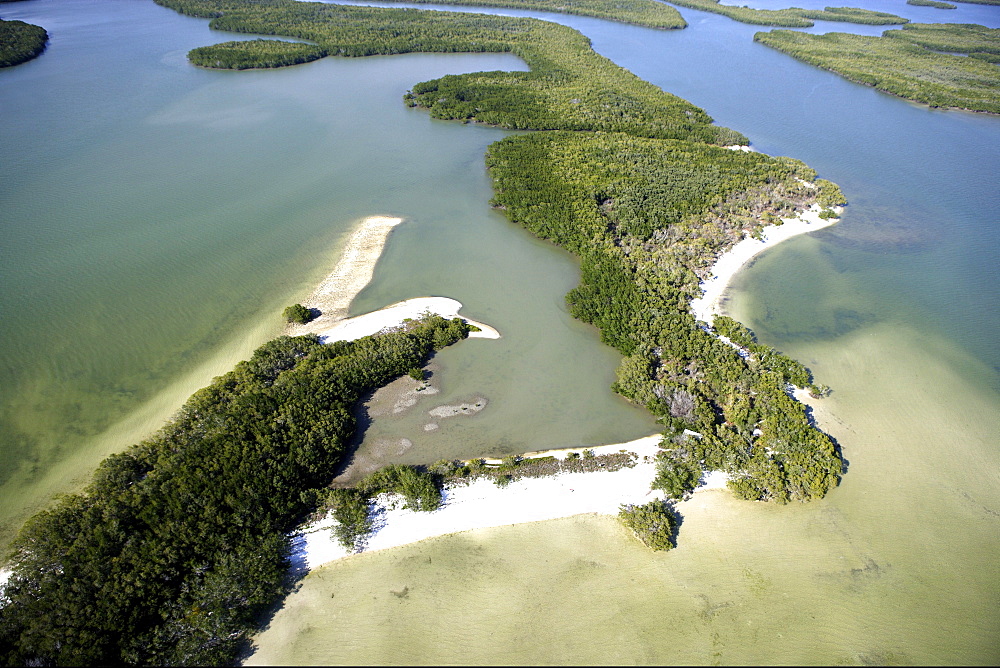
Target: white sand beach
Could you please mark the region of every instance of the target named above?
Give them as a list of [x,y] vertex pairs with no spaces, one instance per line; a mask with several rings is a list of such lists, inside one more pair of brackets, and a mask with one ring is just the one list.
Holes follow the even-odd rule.
[[[351,318],[347,316],[349,308],[355,297],[370,283],[391,231],[403,222],[402,218],[386,216],[371,216],[362,220],[348,240],[334,268],[302,305],[320,311],[320,316],[305,324],[288,324],[285,332],[291,336],[317,332],[324,341],[352,340],[399,325],[406,319],[416,319],[428,312],[450,319],[458,316],[463,304],[447,297],[421,297],[398,302],[377,311]],[[500,339],[500,333],[490,325],[462,318],[482,331],[470,333],[470,338]]]
[[316,319],[304,325],[289,324],[285,332],[291,335],[299,335],[324,329],[346,318],[350,304],[361,290],[371,282],[376,265],[392,229],[403,222],[402,218],[386,216],[370,216],[361,221],[347,242],[335,267],[302,305],[319,310],[320,314]]
[[[608,472],[561,473],[548,477],[516,480],[501,488],[490,480],[478,479],[467,485],[445,487],[443,506],[432,512],[420,512],[403,509],[399,498],[383,495],[376,499],[376,529],[369,537],[362,551],[371,552],[416,542],[427,538],[475,529],[554,519],[589,513],[616,515],[622,504],[640,504],[664,497],[662,492],[649,489],[655,474],[655,458],[661,436],[657,434],[626,443],[548,451],[533,454],[553,455],[562,460],[570,452],[582,453],[586,448],[600,454],[628,451],[639,456],[635,467]],[[293,536],[293,568],[301,572],[355,554],[338,543],[331,530],[337,522],[329,517],[316,524],[304,528]],[[705,477],[698,491],[725,487],[725,473],[715,472]]]
[[[712,269],[711,277],[702,283],[703,295],[691,301],[690,308],[696,319],[711,325],[715,315],[720,315],[724,294],[730,282],[740,269],[761,252],[794,236],[822,229],[838,222],[838,218],[820,218],[822,207],[814,204],[811,208],[796,217],[784,219],[782,224],[766,226],[762,231],[762,239],[746,238],[742,240],[718,258]],[[842,209],[838,207],[834,209],[839,214]]]
[[[436,314],[449,319],[458,317],[462,304],[457,300],[445,297],[421,297],[402,301],[373,312],[351,318],[344,319],[331,325],[324,329],[314,329],[324,342],[340,340],[352,340],[399,325],[406,319],[416,319],[428,312]],[[462,317],[466,322],[478,327],[481,331],[469,333],[470,338],[500,339],[500,333],[494,328],[486,324]]]

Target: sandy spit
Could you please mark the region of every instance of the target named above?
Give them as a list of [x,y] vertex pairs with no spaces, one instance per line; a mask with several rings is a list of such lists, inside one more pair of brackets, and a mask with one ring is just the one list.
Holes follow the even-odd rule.
[[[313,333],[319,334],[324,341],[351,340],[375,333],[402,323],[404,319],[416,319],[430,312],[449,318],[457,317],[462,304],[456,300],[445,297],[423,297],[402,301],[374,312],[351,318],[346,317],[353,299],[372,281],[375,269],[392,229],[403,222],[402,218],[386,216],[371,216],[362,220],[348,241],[334,269],[302,304],[321,313],[317,318],[303,325],[287,324],[285,333],[292,336]],[[462,318],[482,331],[470,333],[470,337],[500,339],[500,333],[492,326]]]
[[330,274],[324,279],[307,300],[302,302],[304,306],[320,310],[321,315],[305,325],[288,324],[286,333],[294,336],[325,329],[346,318],[350,304],[360,291],[371,282],[375,267],[392,229],[403,222],[402,218],[386,216],[370,216],[361,221],[348,241],[339,260]]
[[[716,315],[720,314],[724,294],[730,282],[740,269],[758,254],[794,236],[822,229],[838,222],[837,218],[824,219],[819,216],[823,208],[814,204],[810,209],[793,218],[782,219],[783,224],[765,226],[762,231],[762,240],[751,238],[745,238],[719,257],[713,267],[711,277],[702,283],[703,295],[691,301],[690,308],[696,319],[711,325]],[[841,208],[835,208],[838,214]]]
[[[361,551],[372,552],[412,543],[428,538],[475,529],[554,519],[589,513],[617,515],[621,504],[640,504],[664,497],[662,492],[649,489],[655,473],[655,458],[661,437],[657,434],[626,443],[549,451],[535,454],[553,455],[561,459],[571,452],[581,453],[586,448],[598,454],[625,451],[637,453],[639,462],[635,467],[609,472],[562,473],[544,478],[528,478],[514,481],[502,488],[488,480],[478,479],[467,485],[445,487],[443,505],[434,512],[418,512],[404,509],[398,496],[382,495],[375,499],[376,528]],[[353,554],[338,543],[331,530],[337,523],[330,516],[293,534],[293,569],[304,572]],[[706,476],[699,490],[725,487],[726,475],[715,471]]]

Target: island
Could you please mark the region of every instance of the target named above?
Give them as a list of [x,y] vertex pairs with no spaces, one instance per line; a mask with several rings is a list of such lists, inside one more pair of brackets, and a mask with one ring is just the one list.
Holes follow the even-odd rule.
[[[485,159],[496,193],[492,203],[514,223],[580,257],[582,282],[566,296],[572,314],[599,329],[602,340],[623,354],[614,390],[652,412],[665,428],[651,440],[656,452],[580,455],[580,467],[607,463],[646,465],[629,487],[639,499],[623,499],[622,521],[653,549],[665,549],[674,539],[668,504],[686,498],[710,472],[723,472],[726,488],[744,500],[783,503],[821,498],[838,484],[844,463],[834,442],[811,423],[803,405],[792,397],[797,388],[823,393],[802,364],[756,341],[749,329],[694,300],[705,297],[705,284],[727,273],[718,263],[747,239],[775,243],[774,230],[808,231],[834,221],[845,201],[839,189],[798,160],[755,153],[740,132],[714,125],[706,111],[659,89],[594,52],[585,36],[567,27],[532,19],[270,0],[158,0],[159,4],[211,21],[213,29],[307,40],[327,55],[356,56],[423,51],[485,51],[514,53],[530,66],[529,72],[480,72],[415,83],[403,101],[438,118],[528,131],[491,144]],[[372,495],[395,494],[419,513],[439,508],[443,483],[474,472],[475,462],[440,462],[421,467],[389,466],[352,489],[327,487],[356,429],[352,409],[365,393],[421,368],[433,353],[468,337],[479,325],[429,313],[350,341],[315,333],[278,337],[193,396],[158,434],[102,462],[89,487],[30,519],[16,540],[0,614],[0,645],[5,663],[231,664],[263,612],[289,591],[289,557],[295,532],[312,514],[331,508],[351,545],[366,536]],[[309,307],[335,312],[359,285],[397,218],[374,215],[370,249],[353,270],[332,274],[336,288],[317,288],[337,303]],[[513,484],[525,465],[517,459],[499,463],[491,484]],[[273,67],[286,46],[269,49],[250,44],[244,53],[260,55],[260,67]]]
[[43,52],[48,42],[48,33],[44,28],[21,21],[0,19],[0,67],[11,67],[32,60]]
[[838,33],[816,35],[784,30],[756,33],[754,40],[788,54],[804,62],[833,71],[848,79],[906,99],[936,107],[1000,114],[1000,30],[973,24],[910,24],[896,30],[886,30],[880,37]]

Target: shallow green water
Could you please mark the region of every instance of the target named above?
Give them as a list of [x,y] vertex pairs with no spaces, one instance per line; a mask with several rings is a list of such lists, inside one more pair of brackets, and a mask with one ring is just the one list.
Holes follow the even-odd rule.
[[[994,340],[998,322],[1000,123],[997,118],[927,110],[852,84],[751,43],[754,28],[682,8],[692,27],[668,34],[580,19],[562,19],[589,34],[598,50],[653,82],[704,107],[721,123],[744,131],[760,151],[800,158],[843,187],[851,203],[840,225],[788,243],[762,256],[734,282],[727,308],[766,341],[804,361],[835,393],[817,405],[815,416],[842,447],[850,468],[840,487],[822,502],[785,508],[736,502],[721,492],[707,492],[684,506],[679,548],[664,556],[637,547],[610,518],[587,517],[460,534],[329,565],[308,576],[259,638],[254,663],[289,663],[832,664],[996,664],[1000,659],[1000,569],[995,556],[1000,548],[1000,358]],[[997,23],[988,9],[962,7],[945,20]],[[868,27],[825,24],[814,29],[881,33]],[[908,7],[880,3],[871,8],[911,15]],[[912,8],[914,19],[929,20],[920,8]]]
[[260,649],[250,664],[547,664],[954,665],[995,663],[1000,580],[995,558],[1000,511],[997,394],[972,388],[967,377],[983,370],[932,338],[878,326],[862,328],[830,345],[810,346],[811,362],[839,391],[820,404],[816,417],[847,451],[851,468],[842,485],[821,503],[780,507],[735,501],[724,491],[705,491],[681,506],[680,546],[667,554],[652,554],[628,536],[612,517],[588,516],[459,534],[333,563],[307,576],[257,640]]
[[[667,33],[572,17],[557,18],[586,32],[600,52],[748,135],[757,150],[800,158],[843,187],[852,204],[840,225],[769,251],[737,278],[728,307],[765,341],[805,361],[835,393],[815,409],[820,423],[838,440],[851,467],[841,486],[822,502],[784,508],[736,502],[715,491],[686,504],[678,549],[664,556],[647,553],[608,518],[586,517],[447,537],[331,565],[309,576],[258,640],[258,663],[998,663],[1000,628],[1000,473],[998,368],[1000,118],[927,110],[851,84],[751,42],[754,27],[682,8],[691,28]],[[212,73],[186,66],[186,50],[230,38],[149,3],[33,0],[4,7],[3,18],[37,19],[54,37],[43,59],[0,73],[1,137],[14,159],[0,161],[2,425],[7,480],[0,492],[6,534],[30,510],[85,478],[99,458],[155,428],[188,394],[280,329],[279,308],[304,296],[328,269],[354,220],[376,212],[403,216],[371,284],[353,306],[356,313],[415,295],[442,294],[464,301],[468,315],[499,327],[504,340],[464,342],[440,355],[440,404],[482,393],[492,400],[487,411],[430,436],[413,423],[371,428],[414,437],[406,458],[418,460],[628,438],[650,432],[650,421],[608,392],[616,357],[589,329],[564,315],[562,296],[577,280],[574,261],[521,233],[490,209],[481,153],[501,132],[433,121],[401,104],[401,93],[418,81],[449,72],[519,66],[512,58],[413,56],[316,63],[275,73]],[[883,2],[864,5],[921,19],[998,24],[995,8],[969,5],[948,12]],[[880,33],[862,25],[824,24],[814,29]]]
[[43,24],[53,37],[44,57],[0,73],[5,159],[0,167],[2,281],[0,347],[0,545],[5,544],[23,520],[52,497],[85,481],[100,458],[151,433],[192,393],[281,330],[281,307],[304,298],[333,266],[341,243],[362,216],[396,214],[408,221],[394,232],[373,283],[353,307],[359,312],[414,296],[447,295],[463,301],[467,313],[495,324],[506,336],[499,344],[472,342],[440,356],[444,398],[486,392],[492,403],[477,427],[456,435],[446,430],[417,443],[416,456],[438,447],[451,455],[471,457],[490,447],[510,451],[644,435],[656,430],[651,418],[610,393],[617,354],[600,344],[595,331],[571,320],[562,307],[564,294],[577,282],[577,265],[568,255],[533,239],[487,207],[491,192],[483,164],[484,147],[505,135],[494,129],[431,121],[426,113],[403,106],[402,95],[414,83],[453,71],[524,68],[513,56],[426,55],[322,61],[286,70],[236,73],[200,71],[185,62],[187,49],[232,38],[149,2],[31,2],[5,6],[3,16]]

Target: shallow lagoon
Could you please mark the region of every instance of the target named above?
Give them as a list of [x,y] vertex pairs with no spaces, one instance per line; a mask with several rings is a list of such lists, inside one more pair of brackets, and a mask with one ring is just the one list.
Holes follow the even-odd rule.
[[[842,446],[851,465],[842,485],[827,500],[809,506],[773,507],[738,502],[710,491],[682,509],[681,547],[667,555],[650,554],[633,543],[611,519],[593,516],[464,534],[370,555],[320,569],[304,581],[258,640],[260,663],[997,663],[1000,545],[996,331],[998,118],[929,110],[848,83],[750,42],[755,27],[681,9],[692,25],[672,34],[575,18],[557,19],[579,27],[611,58],[748,135],[758,150],[798,157],[840,184],[852,203],[840,225],[766,253],[736,281],[729,308],[764,339],[808,363],[833,396],[817,406],[816,416]],[[588,328],[567,318],[560,297],[576,281],[572,259],[512,229],[486,206],[490,185],[482,171],[482,150],[503,132],[433,121],[401,106],[401,93],[415,82],[451,71],[517,66],[510,58],[411,56],[321,62],[279,73],[206,73],[186,67],[185,50],[224,38],[150,3],[117,4],[101,21],[90,4],[34,0],[5,12],[5,19],[50,10],[51,49],[71,47],[71,57],[54,66],[43,60],[0,74],[6,145],[39,144],[32,159],[4,167],[4,369],[21,384],[3,384],[14,425],[36,429],[38,440],[21,441],[24,465],[4,488],[5,519],[23,512],[26,493],[38,502],[83,480],[103,453],[123,446],[158,425],[193,390],[281,328],[270,315],[308,291],[332,264],[338,244],[358,216],[386,212],[412,219],[392,239],[359,311],[437,289],[464,302],[469,314],[499,327],[507,344],[475,340],[440,356],[442,382],[456,399],[491,383],[491,397],[510,396],[512,415],[537,403],[544,417],[520,422],[521,440],[537,434],[556,445],[627,439],[649,423],[608,392],[616,356]],[[488,411],[464,424],[453,452],[490,445],[516,452],[520,443],[496,441]],[[972,6],[942,13],[940,20],[988,23],[996,9]],[[128,53],[135,69],[120,82],[106,76],[118,53]],[[42,144],[28,131],[35,118],[64,129]],[[29,81],[48,94],[29,106],[11,86]],[[137,40],[122,43],[121,6],[129,7]],[[526,381],[524,368],[552,384],[564,401]],[[871,6],[924,20],[935,9]],[[564,386],[565,363],[596,360]],[[533,327],[568,337],[540,348]],[[380,124],[352,148],[361,117]],[[75,27],[76,42],[55,40],[56,27]],[[150,157],[151,137],[171,149]],[[196,133],[199,149],[175,140]],[[105,55],[88,64],[95,43]],[[371,77],[390,87],[371,92]]]
[[[800,158],[843,187],[851,203],[840,225],[765,253],[734,283],[727,309],[770,343],[806,362],[835,393],[814,408],[818,421],[842,446],[850,468],[841,486],[823,502],[782,508],[734,501],[721,492],[706,492],[684,506],[679,548],[664,556],[647,553],[610,518],[593,516],[465,533],[333,564],[309,575],[260,637],[253,663],[624,663],[991,664],[1000,659],[998,637],[1000,516],[998,355],[993,338],[998,319],[997,228],[1000,122],[994,117],[924,109],[823,73],[749,42],[757,28],[682,9],[692,28],[669,34],[578,19],[558,19],[584,29],[597,49],[640,75],[706,108],[720,122],[746,132],[758,150]],[[975,22],[987,22],[988,11],[978,7]],[[827,24],[826,30],[854,30],[854,26]]]

